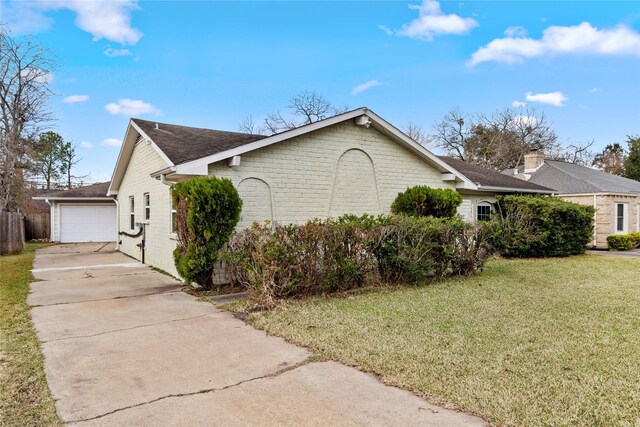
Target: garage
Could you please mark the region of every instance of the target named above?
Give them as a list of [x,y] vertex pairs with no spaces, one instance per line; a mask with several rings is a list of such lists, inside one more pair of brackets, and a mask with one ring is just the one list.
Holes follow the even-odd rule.
[[110,182],[104,182],[67,190],[47,192],[33,198],[47,201],[50,207],[51,217],[51,233],[50,240],[63,243],[102,242],[113,242],[117,240],[117,206],[114,198],[106,195]]
[[85,242],[108,242],[116,240],[117,232],[117,213],[115,203],[107,204],[80,205],[59,203],[60,212],[59,241],[62,243]]

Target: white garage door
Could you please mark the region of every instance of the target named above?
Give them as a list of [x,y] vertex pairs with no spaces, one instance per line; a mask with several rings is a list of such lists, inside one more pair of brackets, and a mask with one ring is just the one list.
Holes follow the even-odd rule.
[[117,216],[115,203],[107,205],[60,205],[60,242],[64,243],[81,242],[108,242],[115,241],[117,237]]

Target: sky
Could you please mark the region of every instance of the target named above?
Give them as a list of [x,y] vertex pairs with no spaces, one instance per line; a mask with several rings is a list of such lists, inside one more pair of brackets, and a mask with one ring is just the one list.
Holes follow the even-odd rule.
[[438,1],[266,2],[78,0],[0,1],[0,21],[7,24],[16,38],[30,33],[57,56],[59,63],[49,82],[54,93],[49,106],[56,119],[51,128],[79,146],[78,174],[90,173],[89,181],[110,180],[130,116],[189,126],[235,131],[248,114],[259,120],[271,111],[284,110],[292,96],[305,90],[316,90],[336,105],[357,108],[365,105],[401,129],[411,121],[428,130],[455,106],[468,113],[488,113],[508,107],[529,106],[546,115],[563,144],[595,140],[595,150],[640,132],[640,2],[628,1]]

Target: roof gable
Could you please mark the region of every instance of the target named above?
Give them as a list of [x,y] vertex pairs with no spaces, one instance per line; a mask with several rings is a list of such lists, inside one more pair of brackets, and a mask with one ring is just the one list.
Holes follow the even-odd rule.
[[363,107],[350,111],[319,121],[249,142],[228,150],[219,152],[190,161],[172,166],[166,170],[158,171],[152,175],[158,176],[169,172],[181,175],[195,175],[207,173],[207,165],[252,151],[327,127],[349,120],[362,119],[362,125],[367,127],[371,126],[407,149],[442,173],[451,174],[454,180],[459,182],[464,188],[475,189],[476,185],[454,168],[420,145],[394,126],[367,108]]

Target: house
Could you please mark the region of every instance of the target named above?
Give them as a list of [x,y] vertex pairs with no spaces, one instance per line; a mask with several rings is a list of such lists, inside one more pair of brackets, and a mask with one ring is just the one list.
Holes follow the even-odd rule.
[[116,204],[114,197],[107,196],[109,181],[66,190],[42,192],[32,199],[47,202],[50,210],[51,230],[50,240],[65,243],[88,242],[112,242],[117,239]]
[[230,178],[244,201],[239,228],[256,221],[272,220],[284,223],[302,223],[311,218],[367,213],[380,214],[388,213],[397,193],[415,185],[454,189],[462,193],[465,200],[459,211],[468,220],[483,219],[490,215],[490,204],[499,193],[552,193],[551,189],[434,155],[402,132],[367,108],[360,108],[327,119],[270,136],[255,135],[189,127],[134,119],[130,120],[108,191],[117,201],[118,250],[175,275],[172,253],[176,246],[175,215],[171,200],[171,184],[196,176],[214,176]]
[[554,189],[561,199],[584,205],[590,205],[595,208],[594,229],[592,247],[607,248],[606,237],[613,234],[625,234],[640,231],[640,182],[603,172],[595,169],[566,162],[546,159],[543,152],[533,152],[525,155],[524,164],[514,169],[506,170],[505,174],[511,175],[531,183]]

